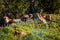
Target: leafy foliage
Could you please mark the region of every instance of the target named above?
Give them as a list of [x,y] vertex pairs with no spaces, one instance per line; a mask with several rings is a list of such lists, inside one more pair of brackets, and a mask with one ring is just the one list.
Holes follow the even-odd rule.
[[[5,15],[8,15],[9,17],[11,17],[11,18],[17,18],[17,17],[20,17],[22,15],[26,13],[29,13],[31,5],[33,7],[34,6],[34,10],[36,14],[36,12],[40,12],[42,8],[45,12],[52,13],[54,12],[54,13],[60,13],[60,0],[0,0],[0,16],[5,16]],[[31,10],[32,12],[33,10]],[[33,4],[33,5],[32,4]],[[33,9],[33,8],[32,9]]]

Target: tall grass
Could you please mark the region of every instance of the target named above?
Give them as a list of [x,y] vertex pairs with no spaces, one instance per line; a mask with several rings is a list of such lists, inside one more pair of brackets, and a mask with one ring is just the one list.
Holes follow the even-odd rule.
[[53,22],[50,22],[47,24],[42,23],[40,20],[36,20],[34,21],[32,20],[25,23],[21,23],[16,25],[11,25],[11,26],[0,29],[0,40],[60,40],[60,30],[59,23],[57,24]]

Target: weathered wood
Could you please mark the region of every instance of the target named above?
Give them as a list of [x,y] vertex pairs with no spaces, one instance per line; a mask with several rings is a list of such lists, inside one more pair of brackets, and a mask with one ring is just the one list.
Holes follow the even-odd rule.
[[36,14],[41,21],[46,24],[47,23],[46,19],[42,18],[44,17],[40,15],[42,14],[37,13]]

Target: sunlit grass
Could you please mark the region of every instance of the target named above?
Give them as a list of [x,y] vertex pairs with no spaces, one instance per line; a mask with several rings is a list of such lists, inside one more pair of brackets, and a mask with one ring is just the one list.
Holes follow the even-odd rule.
[[[7,40],[60,40],[60,30],[59,26],[60,24],[59,23],[57,24],[53,22],[50,22],[47,24],[42,23],[40,20],[36,20],[34,21],[30,21],[28,22],[15,25],[12,25],[8,27],[6,27],[0,30],[0,40],[4,40],[2,39]],[[60,19],[57,21],[60,22]],[[53,15],[53,17],[54,17],[54,16]],[[54,19],[53,18],[53,20],[54,20]],[[16,33],[15,34],[15,32],[16,32]]]

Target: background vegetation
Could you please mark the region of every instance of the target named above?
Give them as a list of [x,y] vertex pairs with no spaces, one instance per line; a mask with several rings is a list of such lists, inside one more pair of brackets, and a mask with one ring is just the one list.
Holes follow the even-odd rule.
[[[56,14],[60,13],[60,0],[0,0],[0,15],[1,17],[7,15],[11,18],[20,18],[21,15],[35,11],[34,12],[34,13],[42,11],[41,10],[41,8],[44,12],[51,13],[56,13]],[[32,12],[32,14],[33,14],[33,13]]]

